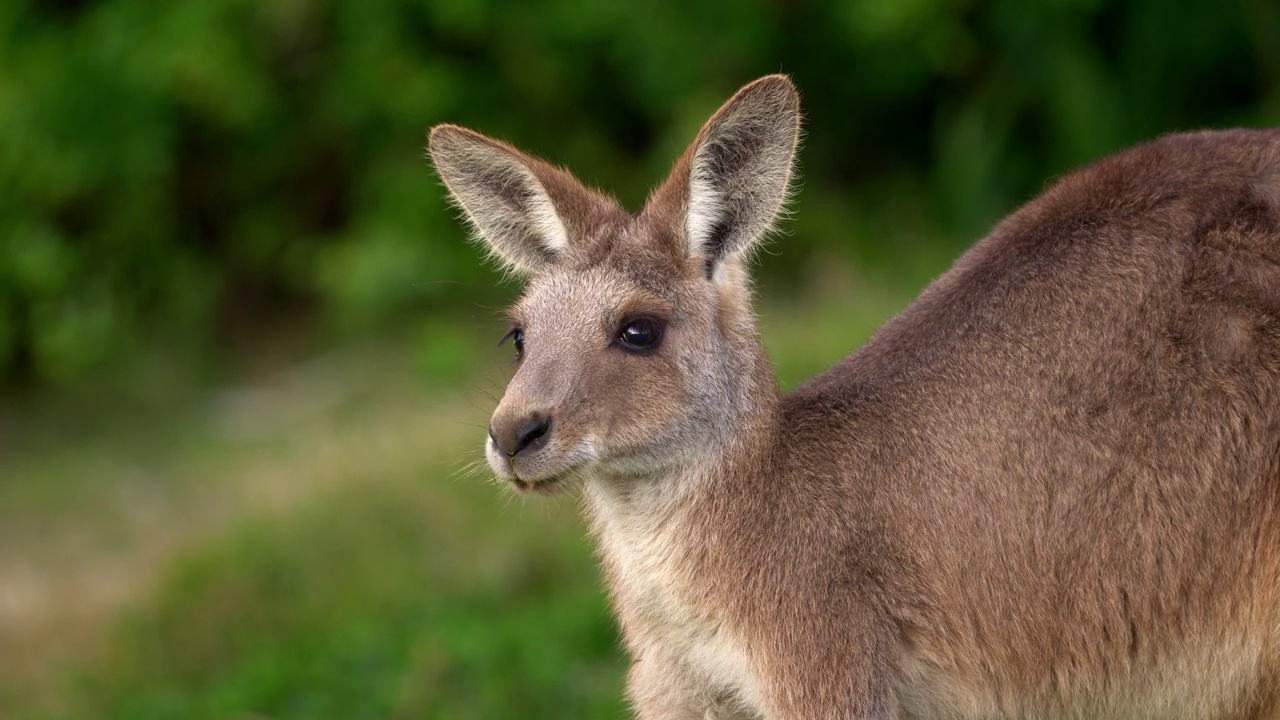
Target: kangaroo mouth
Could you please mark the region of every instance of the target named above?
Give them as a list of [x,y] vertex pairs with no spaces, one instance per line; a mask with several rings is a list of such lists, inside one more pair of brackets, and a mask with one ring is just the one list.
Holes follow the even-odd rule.
[[516,466],[516,458],[512,457],[508,459],[508,466],[511,472],[510,479],[513,484],[521,493],[551,494],[556,492],[566,476],[572,469],[565,470],[546,477],[534,479],[521,478]]
[[508,479],[518,492],[524,493],[549,495],[557,493],[585,478],[583,473],[591,464],[592,458],[581,453],[571,453],[557,458],[533,457],[531,462],[521,462],[519,457],[504,457],[503,468],[498,474]]
[[551,495],[559,492],[566,485],[566,474],[561,474],[533,481],[522,479],[517,476],[511,478],[512,484],[522,493]]
[[485,450],[489,464],[498,479],[505,479],[521,494],[554,494],[585,479],[584,472],[588,472],[594,461],[594,454],[580,449],[574,452],[549,454],[546,448],[528,458],[519,453],[513,456],[500,454],[491,438]]

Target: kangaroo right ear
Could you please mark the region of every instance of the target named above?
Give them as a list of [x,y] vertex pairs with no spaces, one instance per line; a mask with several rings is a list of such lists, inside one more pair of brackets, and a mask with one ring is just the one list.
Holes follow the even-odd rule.
[[539,272],[565,254],[571,244],[571,230],[564,218],[580,211],[583,203],[594,203],[593,194],[567,173],[521,152],[510,145],[457,126],[444,124],[434,127],[429,133],[429,155],[455,202],[488,248],[510,268],[523,273]]
[[666,181],[651,197],[650,210],[678,220],[686,255],[703,263],[709,280],[733,276],[718,271],[723,266],[740,262],[767,234],[785,204],[799,137],[801,119],[798,94],[789,77],[771,74],[743,87],[707,122]]

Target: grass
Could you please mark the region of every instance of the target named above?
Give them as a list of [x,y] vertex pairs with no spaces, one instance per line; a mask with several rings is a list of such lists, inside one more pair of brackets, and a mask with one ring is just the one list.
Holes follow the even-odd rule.
[[[487,413],[503,379],[498,369],[480,384],[424,374],[405,359],[422,355],[395,345],[345,351],[245,388],[186,394],[178,407],[137,423],[43,441],[0,457],[0,516],[6,543],[0,553],[0,694],[8,718],[389,718],[622,717],[621,679],[625,663],[574,499],[519,498],[463,469],[477,457]],[[821,370],[861,342],[911,295],[837,277],[813,283],[809,294],[761,311],[762,332],[785,387]],[[449,340],[497,369],[500,354],[454,336]]]

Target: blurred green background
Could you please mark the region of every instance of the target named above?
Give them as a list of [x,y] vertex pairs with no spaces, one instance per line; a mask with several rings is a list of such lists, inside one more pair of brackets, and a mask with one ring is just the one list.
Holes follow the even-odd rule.
[[793,75],[808,115],[795,215],[759,264],[763,335],[787,387],[853,349],[994,222],[1069,169],[1125,146],[1180,128],[1280,125],[1280,8],[1269,0],[972,2],[943,0],[599,2],[488,3],[463,0],[1,0],[0,5],[0,716],[98,718],[387,718],[622,717],[622,659],[574,499],[523,500],[489,483],[479,453],[484,425],[508,373],[498,310],[519,289],[480,262],[424,159],[425,128],[441,120],[470,126],[564,165],[636,208],[709,114],[741,84],[770,71]]

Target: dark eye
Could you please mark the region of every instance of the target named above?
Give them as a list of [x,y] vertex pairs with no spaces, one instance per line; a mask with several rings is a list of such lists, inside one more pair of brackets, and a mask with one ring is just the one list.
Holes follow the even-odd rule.
[[619,332],[616,340],[619,345],[625,349],[635,351],[646,351],[655,349],[660,343],[662,338],[662,326],[658,321],[651,318],[635,318],[624,323]]
[[511,339],[516,350],[516,360],[520,359],[524,351],[524,333],[522,328],[516,327],[511,329],[503,336],[499,342],[500,347],[506,340]]

